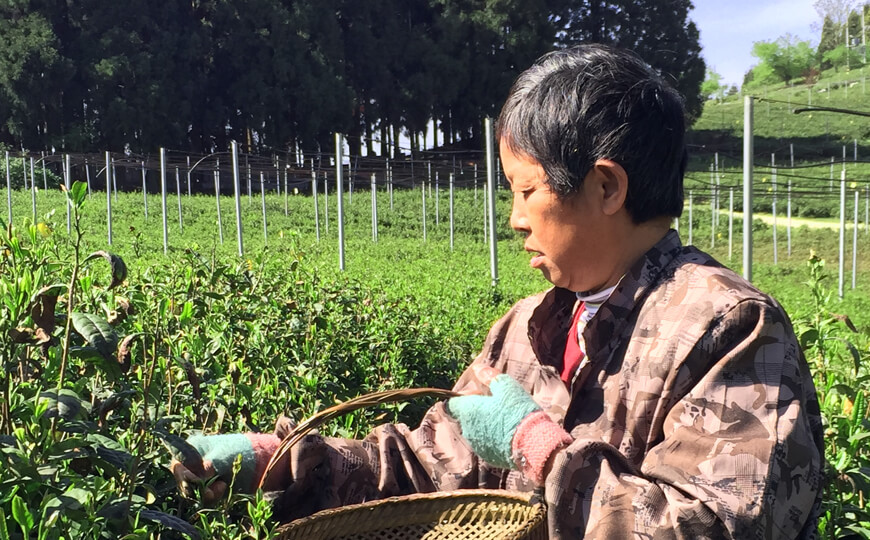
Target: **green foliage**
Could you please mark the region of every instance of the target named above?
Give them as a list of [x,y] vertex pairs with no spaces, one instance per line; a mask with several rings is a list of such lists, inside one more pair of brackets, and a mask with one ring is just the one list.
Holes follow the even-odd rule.
[[724,96],[728,86],[723,86],[721,83],[722,76],[713,69],[708,68],[706,73],[706,78],[701,86],[701,94],[708,99],[714,99],[721,100]]
[[34,163],[33,171],[31,172],[29,160],[24,159],[10,154],[7,165],[5,155],[0,155],[0,188],[6,188],[7,169],[9,174],[9,183],[13,189],[21,189],[24,187],[25,177],[26,175],[28,189],[31,185],[31,175],[36,175],[36,185],[39,190],[45,188],[54,189],[63,183],[63,179],[59,177],[48,167],[39,162]]
[[830,69],[832,66],[830,60],[825,60],[825,55],[836,48],[840,42],[838,38],[838,34],[833,21],[830,16],[825,16],[823,22],[820,40],[817,50],[817,60],[820,64],[821,69]]
[[774,41],[760,41],[753,44],[752,55],[760,60],[760,64],[753,69],[754,73],[753,82],[757,84],[768,84],[772,77],[781,82],[788,82],[794,79],[805,75],[815,65],[815,54],[808,41],[801,41],[791,34],[787,34]]
[[[250,260],[180,248],[170,259],[147,260],[98,250],[86,258],[90,245],[80,228],[80,211],[91,212],[103,199],[88,199],[83,184],[77,183],[50,204],[40,192],[40,207],[73,204],[73,234],[64,236],[50,214],[43,226],[3,227],[0,244],[0,466],[0,510],[14,527],[11,538],[24,534],[40,538],[148,538],[161,534],[189,538],[270,537],[274,530],[270,503],[261,496],[232,495],[213,509],[180,498],[167,468],[169,457],[163,443],[192,429],[211,431],[269,430],[280,413],[302,418],[337,401],[380,389],[430,386],[449,387],[481,341],[489,323],[511,300],[496,300],[485,278],[478,286],[459,286],[443,309],[430,305],[434,294],[412,296],[401,282],[379,288],[321,270],[295,235],[288,233],[282,250],[260,249]],[[322,428],[327,435],[360,436],[377,423],[388,421],[418,422],[429,402],[391,405],[355,413]],[[422,253],[408,253],[385,244],[394,259],[421,260]],[[115,210],[133,209],[134,200],[122,193]],[[418,193],[397,192],[397,202],[416,201]],[[426,272],[426,278],[438,283],[442,278]],[[433,239],[444,232],[432,224]],[[403,229],[397,221],[383,228]],[[196,197],[195,204],[214,203]]]
[[[61,8],[44,2],[0,3],[0,135],[0,143],[19,148],[62,147],[76,152],[99,148],[148,153],[161,146],[209,153],[226,150],[231,140],[241,141],[250,151],[284,151],[298,147],[315,152],[331,147],[333,132],[347,133],[354,155],[366,146],[370,155],[398,148],[400,133],[407,132],[413,152],[434,118],[450,142],[477,147],[483,117],[494,115],[516,75],[560,40],[570,44],[586,38],[575,24],[557,25],[562,14],[583,11],[582,3],[566,0],[429,0],[362,2],[355,0],[212,2],[167,2],[94,0]],[[613,24],[602,37],[636,50],[652,65],[675,78],[694,112],[699,111],[699,87],[704,76],[696,29],[688,19],[689,0],[681,0],[664,11],[654,2],[599,3],[594,12]]]
[[705,77],[706,67],[702,58],[698,29],[688,16],[692,5],[689,0],[670,1],[664,10],[660,1],[654,0],[605,2],[600,0],[583,2],[564,1],[557,11],[559,24],[556,35],[562,45],[588,42],[607,43],[628,48],[640,55],[645,61],[665,75],[674,79],[676,88],[684,95],[689,116],[695,118],[700,114],[705,96],[700,89]]
[[808,360],[813,368],[825,429],[826,484],[820,528],[822,538],[841,538],[851,534],[864,538],[870,537],[870,509],[865,507],[865,499],[870,493],[870,451],[865,441],[870,435],[870,423],[867,418],[867,398],[870,391],[870,379],[865,366],[868,359],[868,333],[858,331],[847,315],[832,313],[829,308],[831,302],[823,260],[813,254],[808,261],[810,279],[806,282],[815,315],[795,320],[795,329]]
[[833,67],[835,71],[848,66],[861,66],[863,58],[854,48],[848,48],[844,45],[840,45],[822,54],[822,63]]
[[[185,235],[170,221],[170,255],[163,256],[160,216],[143,217],[141,193],[119,193],[112,210],[125,227],[116,227],[112,252],[101,251],[105,237],[104,196],[88,197],[82,183],[75,183],[68,192],[39,192],[40,223],[3,228],[0,238],[0,362],[3,366],[0,411],[8,411],[8,420],[0,428],[0,508],[13,539],[22,531],[13,507],[26,525],[32,516],[31,537],[144,538],[154,537],[221,538],[269,537],[274,528],[265,497],[235,494],[211,508],[180,497],[167,468],[171,454],[166,445],[193,431],[228,432],[251,429],[269,431],[279,413],[302,418],[333,403],[375,390],[429,386],[448,387],[478,349],[493,321],[517,299],[546,287],[503,218],[498,220],[500,286],[493,290],[488,277],[488,252],[482,240],[482,193],[469,188],[456,193],[456,247],[449,251],[445,189],[440,191],[440,219],[436,222],[434,200],[427,199],[427,241],[422,240],[420,187],[395,190],[392,211],[385,192],[379,192],[379,240],[371,242],[369,193],[346,194],[347,271],[338,272],[334,192],[330,195],[329,234],[325,227],[321,193],[321,241],[315,241],[311,196],[288,196],[285,216],[283,195],[266,194],[270,240],[263,242],[257,197],[241,201],[247,256],[239,259],[231,242],[220,244],[215,229],[214,197],[182,197]],[[867,256],[859,252],[859,289],[842,301],[830,298],[824,267],[804,265],[810,248],[829,261],[836,257],[836,231],[794,229],[794,255],[786,260],[780,221],[780,266],[763,263],[771,260],[771,228],[755,222],[756,284],[779,299],[790,314],[815,376],[828,431],[826,455],[833,481],[825,496],[823,530],[827,536],[855,531],[867,517],[861,505],[865,463],[868,329]],[[380,422],[402,421],[414,426],[429,403],[410,403],[354,413],[323,427],[325,434],[358,437]],[[715,241],[714,255],[739,270],[739,255],[728,261],[726,225],[711,228],[709,202],[694,195],[694,243],[705,248]],[[67,236],[62,217],[69,202],[85,214],[78,251],[76,228]],[[30,215],[30,193],[15,191],[13,215]],[[497,216],[507,216],[509,192],[497,191]],[[679,222],[683,238],[688,239],[688,212]],[[735,244],[740,245],[740,217],[735,222]],[[151,195],[148,207],[159,208],[159,196]],[[223,198],[225,220],[233,201]],[[85,313],[93,328],[75,321]],[[65,347],[70,351],[67,367],[61,367]],[[847,329],[845,313],[858,332]]]

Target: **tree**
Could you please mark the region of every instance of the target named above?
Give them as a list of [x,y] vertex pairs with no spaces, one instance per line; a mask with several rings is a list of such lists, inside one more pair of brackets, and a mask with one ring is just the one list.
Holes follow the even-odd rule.
[[709,67],[706,71],[706,77],[701,86],[701,94],[708,99],[723,99],[725,91],[727,87],[721,84],[722,76],[714,70]]
[[819,16],[822,20],[829,19],[833,25],[833,27],[837,34],[837,44],[843,43],[844,37],[843,27],[848,21],[849,14],[852,12],[857,0],[815,0],[813,6]]
[[704,97],[701,91],[701,85],[705,77],[706,67],[701,55],[698,30],[694,22],[687,18],[692,7],[690,0],[674,0],[664,3],[659,0],[564,0],[561,9],[554,14],[559,26],[557,36],[560,46],[588,42],[608,43],[633,50],[651,66],[672,82],[685,98],[689,117],[697,117],[700,113]]
[[787,83],[793,79],[803,76],[814,66],[816,53],[810,46],[809,41],[802,41],[790,34],[786,34],[775,41],[760,41],[753,44],[752,55],[761,60],[755,71],[754,80],[757,84],[770,79],[772,75],[776,80]]
[[820,41],[817,50],[817,61],[820,65],[820,69],[830,69],[832,66],[830,62],[824,59],[825,54],[836,48],[838,44],[838,34],[833,21],[830,16],[825,16],[822,27]]
[[823,60],[836,70],[842,67],[846,67],[852,65],[860,65],[862,58],[855,49],[848,48],[844,45],[839,45],[839,46],[825,53]]
[[25,10],[25,3],[8,2],[0,5],[0,116],[3,120],[0,130],[0,142],[5,142],[12,146],[22,146],[26,148],[38,148],[48,144],[62,145],[64,139],[62,125],[64,85],[71,79],[71,65],[61,52],[62,46],[48,16],[36,9]]

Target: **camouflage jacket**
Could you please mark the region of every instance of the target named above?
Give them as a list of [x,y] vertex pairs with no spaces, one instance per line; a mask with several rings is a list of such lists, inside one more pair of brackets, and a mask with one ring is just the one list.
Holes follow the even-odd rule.
[[[624,276],[584,331],[587,354],[569,390],[560,379],[563,350],[576,297],[572,292],[555,288],[518,302],[491,330],[481,353],[455,384],[455,390],[487,390],[475,375],[475,366],[484,365],[506,372],[520,382],[543,408],[573,436],[575,442],[559,451],[545,485],[551,538],[814,538],[821,494],[823,447],[820,414],[812,379],[786,314],[773,300],[696,248],[681,246],[677,232],[671,231]],[[276,513],[285,520],[330,507],[399,494],[478,487],[529,490],[535,487],[518,472],[492,468],[474,456],[441,402],[435,404],[415,431],[404,425],[380,425],[363,441],[308,436],[293,454],[290,465],[293,482],[279,502]]]

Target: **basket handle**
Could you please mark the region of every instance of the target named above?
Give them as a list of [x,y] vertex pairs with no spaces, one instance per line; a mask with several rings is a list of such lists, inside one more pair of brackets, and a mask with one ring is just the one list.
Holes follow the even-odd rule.
[[359,409],[384,404],[404,401],[415,398],[427,397],[448,398],[458,396],[456,391],[434,388],[420,388],[418,389],[405,389],[376,392],[363,395],[323,410],[313,415],[293,428],[281,442],[269,461],[261,478],[258,489],[262,488],[276,464],[294,445],[311,431],[326,422],[334,418]]

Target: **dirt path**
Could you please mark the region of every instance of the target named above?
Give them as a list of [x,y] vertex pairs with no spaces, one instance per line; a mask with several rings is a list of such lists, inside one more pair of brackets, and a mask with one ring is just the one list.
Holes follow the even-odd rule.
[[[839,221],[827,219],[817,219],[792,217],[791,222],[793,228],[804,226],[815,229],[825,228],[835,230],[839,230]],[[773,215],[769,214],[753,213],[753,219],[758,219],[769,225],[773,225]],[[786,227],[788,222],[787,217],[782,215],[777,215],[777,227]],[[846,228],[849,229],[853,227],[853,220],[846,221]],[[735,218],[742,217],[742,212],[734,212]],[[865,226],[859,218],[859,228]],[[722,212],[727,217],[727,212]]]

